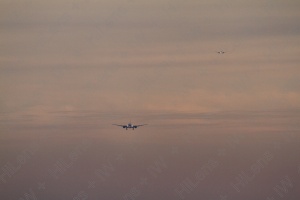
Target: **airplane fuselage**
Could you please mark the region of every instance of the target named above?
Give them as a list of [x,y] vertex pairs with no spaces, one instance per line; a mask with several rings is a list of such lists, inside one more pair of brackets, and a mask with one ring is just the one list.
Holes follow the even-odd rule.
[[132,129],[133,131],[136,127],[137,129],[137,126],[135,126],[130,123],[122,127],[125,128],[127,130],[128,129]]

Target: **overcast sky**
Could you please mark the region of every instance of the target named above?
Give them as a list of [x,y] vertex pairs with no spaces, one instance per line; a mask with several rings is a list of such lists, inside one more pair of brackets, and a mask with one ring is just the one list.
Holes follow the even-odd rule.
[[[253,132],[261,134],[284,132],[299,132],[300,106],[300,0],[184,0],[121,0],[62,0],[42,1],[32,0],[24,1],[0,0],[0,126],[2,149],[2,157],[1,162],[2,166],[14,159],[18,154],[16,149],[22,149],[20,145],[25,147],[41,132],[60,137],[53,138],[49,144],[54,144],[59,141],[78,143],[79,139],[69,138],[68,130],[80,137],[87,134],[92,138],[99,137],[123,148],[114,151],[107,146],[107,155],[124,150],[122,145],[133,144],[142,145],[140,151],[151,154],[152,148],[164,151],[164,145],[190,147],[183,140],[182,133],[195,134],[201,132],[225,135],[231,133],[245,134]],[[149,123],[151,126],[141,128],[146,135],[128,139],[117,127],[112,127],[111,123],[126,123],[130,120],[136,123]],[[160,194],[174,194],[174,189],[187,174],[175,180],[175,186],[167,185],[168,191]],[[214,150],[219,144],[211,142],[213,137],[209,136],[202,144],[211,144]],[[77,190],[73,188],[72,192],[65,194],[66,198],[72,199]],[[263,147],[260,153],[251,156],[255,162],[264,152]],[[45,160],[46,166],[52,165],[50,152]],[[199,142],[203,140],[202,135],[188,138]],[[241,169],[237,169],[236,174],[223,180],[229,183]],[[251,152],[255,147],[255,142],[247,144],[252,147],[244,152]],[[8,191],[13,191],[13,182],[6,186]],[[60,194],[58,191],[48,189],[49,194]],[[22,190],[15,198],[21,198],[26,191]],[[147,161],[157,159],[156,152],[154,158],[146,157]],[[99,149],[95,148],[88,155],[95,154]],[[108,199],[118,198],[109,196],[113,193],[106,193]],[[108,184],[107,188],[112,188],[116,184]],[[147,149],[142,149],[143,144],[148,144]],[[212,197],[212,191],[204,197]],[[180,153],[185,157],[186,149]],[[153,198],[157,187],[152,190]],[[260,199],[266,198],[267,194],[263,194]],[[217,51],[226,51],[218,55]],[[237,199],[246,198],[237,195]],[[47,148],[40,151],[49,152]],[[170,143],[171,134],[174,140]],[[202,147],[207,151],[211,148]],[[181,163],[182,159],[174,160]],[[163,145],[158,147],[152,144]],[[67,181],[72,182],[68,176]],[[219,141],[223,141],[221,135]],[[23,179],[19,177],[15,181]]]

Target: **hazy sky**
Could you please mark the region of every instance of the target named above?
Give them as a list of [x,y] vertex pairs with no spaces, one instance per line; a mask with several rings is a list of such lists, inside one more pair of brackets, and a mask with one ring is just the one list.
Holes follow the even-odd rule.
[[[248,167],[264,156],[266,144],[273,137],[283,144],[279,133],[292,133],[294,138],[286,151],[282,152],[282,159],[290,155],[290,163],[300,163],[293,157],[299,143],[300,99],[300,0],[184,0],[121,0],[62,0],[42,1],[32,0],[24,1],[0,0],[0,111],[1,167],[12,161],[31,143],[36,143],[36,137],[42,133],[51,139],[42,140],[37,163],[44,163],[36,167],[33,161],[28,164],[30,175],[36,170],[43,174],[43,169],[51,168],[61,156],[66,155],[84,138],[93,141],[89,150],[83,152],[86,158],[74,164],[72,175],[65,175],[65,179],[58,181],[62,185],[88,179],[84,176],[73,182],[71,177],[77,173],[84,174],[87,169],[108,162],[106,158],[93,158],[100,150],[102,155],[114,155],[122,152],[130,157],[123,162],[127,164],[123,169],[133,169],[119,175],[105,186],[105,193],[90,193],[89,199],[99,198],[108,199],[131,199],[125,195],[134,186],[135,176],[125,177],[139,170],[139,161],[146,169],[162,157],[173,163],[174,169],[168,164],[168,176],[159,181],[150,178],[147,193],[136,195],[135,199],[180,199],[175,190],[189,174],[190,170],[214,160],[210,155],[200,155],[189,152],[190,147],[203,151],[218,150],[221,143],[226,150],[226,138],[235,135],[255,135],[244,143],[250,148],[240,151],[250,155]],[[276,184],[276,180],[265,180],[269,184],[269,193],[250,192],[241,194],[234,191],[226,193],[226,188],[242,170],[240,166],[246,158],[232,153],[225,165],[225,169],[238,168],[231,177],[221,168],[213,175],[227,185],[208,189],[202,197],[219,199],[223,193],[238,199],[252,199],[259,193],[261,200],[272,196],[272,189]],[[14,199],[24,198],[34,186],[24,187],[20,183],[26,179],[20,175],[5,185],[5,199],[15,192]],[[46,189],[45,197],[32,189],[38,199],[59,199],[62,195],[66,199],[72,199],[84,186],[72,186],[64,191]],[[135,123],[150,123],[148,127],[135,130],[144,135],[123,135],[124,131],[110,125],[114,123],[127,123],[130,119]],[[179,159],[166,154],[169,147],[179,148]],[[286,165],[273,169],[277,172],[290,167]],[[287,199],[298,198],[295,190]],[[201,199],[194,192],[188,199]],[[182,170],[176,163],[187,163]],[[254,138],[259,139],[262,145],[256,149],[257,142]],[[145,156],[135,155],[135,151],[144,152]],[[203,161],[195,161],[194,156],[199,156]],[[183,174],[175,180],[173,174]],[[154,185],[160,183],[161,190]],[[277,182],[282,183],[279,175]],[[226,51],[219,55],[217,51]],[[81,163],[88,163],[81,168]],[[22,168],[24,175],[27,168]],[[52,182],[53,188],[58,183]],[[137,193],[134,189],[131,194]]]

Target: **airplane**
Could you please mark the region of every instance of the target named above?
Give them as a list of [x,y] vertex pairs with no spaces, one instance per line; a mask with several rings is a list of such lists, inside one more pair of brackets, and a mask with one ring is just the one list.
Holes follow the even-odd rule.
[[134,130],[134,129],[140,127],[138,126],[143,126],[148,124],[134,125],[130,123],[132,122],[129,123],[126,125],[112,124],[113,125],[117,126],[121,126],[121,127],[126,129],[127,131],[128,128]]
[[216,53],[220,54],[224,54],[226,52],[223,51],[219,51]]

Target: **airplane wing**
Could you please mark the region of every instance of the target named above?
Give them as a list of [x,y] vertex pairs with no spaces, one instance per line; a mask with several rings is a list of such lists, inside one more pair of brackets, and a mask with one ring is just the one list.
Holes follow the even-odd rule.
[[117,126],[122,126],[120,127],[126,128],[127,126],[128,125],[123,125],[115,124],[111,124]]
[[122,126],[123,128],[124,125],[113,124],[111,125]]
[[147,125],[148,124],[142,124],[140,125],[133,125],[136,127]]

